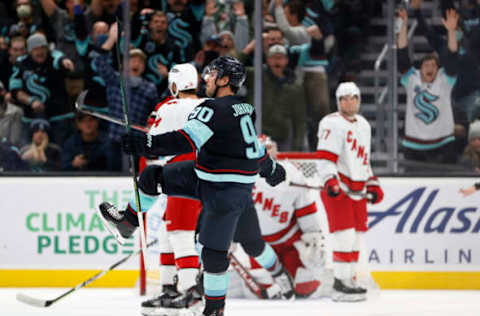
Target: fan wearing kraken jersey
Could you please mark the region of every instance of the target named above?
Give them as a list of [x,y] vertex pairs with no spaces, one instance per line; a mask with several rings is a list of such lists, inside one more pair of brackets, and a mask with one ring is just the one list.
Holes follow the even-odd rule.
[[133,44],[144,51],[147,57],[145,72],[145,77],[155,85],[159,96],[162,97],[168,94],[167,84],[168,82],[167,77],[168,69],[177,63],[182,63],[186,61],[183,51],[174,42],[174,38],[168,35],[168,22],[166,14],[160,11],[155,11],[148,22],[148,30],[143,29],[137,40]]
[[456,71],[458,60],[457,52],[458,48],[456,37],[456,31],[458,16],[454,11],[447,10],[447,19],[442,22],[448,33],[448,47],[441,55],[444,67],[440,68],[440,61],[436,55],[427,55],[420,61],[420,69],[411,67],[408,54],[407,17],[406,10],[400,10],[400,16],[404,22],[398,38],[398,60],[399,70],[403,73],[400,82],[405,88],[407,93],[407,101],[405,123],[405,135],[402,145],[406,148],[405,157],[413,160],[431,162],[454,163],[457,155],[454,144],[454,120],[451,94],[456,81]]
[[[228,279],[227,270],[229,264],[227,252],[234,237],[240,242],[246,251],[271,272],[276,282],[282,289],[282,293],[287,299],[293,296],[292,280],[279,261],[272,248],[262,240],[256,214],[252,209],[252,187],[259,174],[271,185],[276,185],[285,180],[285,169],[270,158],[258,141],[253,123],[254,106],[244,103],[235,95],[245,79],[245,67],[235,58],[223,56],[216,59],[205,69],[204,77],[207,95],[216,98],[206,100],[194,109],[183,129],[154,136],[130,133],[123,137],[124,152],[151,155],[169,155],[197,151],[197,158],[195,162],[186,161],[164,166],[149,166],[142,171],[139,180],[139,191],[142,208],[146,212],[161,193],[172,196],[181,196],[199,199],[202,204],[202,212],[199,221],[199,241],[204,269],[205,309],[202,313],[207,316],[223,316]],[[135,206],[132,198],[126,211],[120,211],[114,206],[104,203],[100,204],[100,214],[109,229],[119,239],[131,236],[138,225]]]
[[329,228],[332,238],[333,261],[335,278],[332,298],[337,301],[351,301],[364,300],[366,296],[366,289],[361,288],[352,281],[359,261],[359,254],[367,227],[367,200],[362,196],[367,192],[371,197],[369,202],[378,203],[383,199],[383,192],[372,172],[370,164],[371,126],[364,117],[358,114],[360,103],[360,91],[354,82],[344,82],[339,85],[336,91],[337,106],[339,111],[331,114],[322,119],[319,125],[317,153],[320,180],[324,188],[321,192],[321,198],[327,213]]
[[[182,309],[188,306],[199,311],[202,293],[198,290],[196,281],[199,271],[199,261],[194,242],[194,234],[197,220],[201,207],[199,200],[180,197],[168,196],[163,224],[165,227],[159,231],[160,249],[160,281],[162,288],[162,294],[152,299],[142,303],[142,315],[158,315],[163,314],[171,316],[177,315]],[[169,98],[157,105],[155,117],[150,128],[149,134],[153,136],[183,128],[192,110],[204,101],[196,96],[196,90],[198,86],[198,75],[194,66],[190,64],[178,64],[173,66],[168,75],[168,87],[173,98]],[[181,161],[195,160],[195,152],[191,152],[174,156],[170,155],[150,160],[148,164],[164,165]],[[176,286],[175,274],[178,276],[178,285]]]

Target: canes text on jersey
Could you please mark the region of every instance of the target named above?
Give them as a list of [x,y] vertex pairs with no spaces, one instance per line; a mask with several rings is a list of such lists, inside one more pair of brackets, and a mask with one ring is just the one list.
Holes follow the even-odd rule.
[[357,153],[357,158],[363,159],[362,165],[368,165],[368,153],[365,152],[365,146],[357,144],[357,138],[353,138],[353,132],[349,130],[347,133],[347,143],[352,143],[350,150],[358,152]]

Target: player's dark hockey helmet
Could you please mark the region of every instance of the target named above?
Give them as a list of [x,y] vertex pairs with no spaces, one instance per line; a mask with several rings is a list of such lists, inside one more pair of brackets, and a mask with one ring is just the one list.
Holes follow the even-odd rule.
[[217,78],[221,78],[225,76],[229,76],[229,84],[235,87],[240,88],[244,82],[246,77],[246,73],[245,66],[239,61],[236,58],[228,56],[222,56],[215,59],[204,69],[202,77],[205,78],[205,75],[215,70],[217,71]]

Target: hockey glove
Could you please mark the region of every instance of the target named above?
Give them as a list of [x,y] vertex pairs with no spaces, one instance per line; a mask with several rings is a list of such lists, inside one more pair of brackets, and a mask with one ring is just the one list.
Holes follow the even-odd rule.
[[[145,155],[148,154],[149,146],[148,148],[149,135],[142,133],[132,131],[123,135],[121,139],[123,151],[127,154]],[[151,142],[151,136],[150,138],[150,144]]]
[[329,197],[334,198],[339,198],[342,192],[338,181],[337,178],[333,177],[326,181],[324,189]]
[[383,191],[380,186],[376,185],[369,185],[371,186],[367,186],[367,199],[369,203],[375,204],[380,203],[383,199],[384,195]]
[[273,161],[273,166],[271,171],[270,174],[265,174],[264,170],[260,172],[260,176],[264,177],[266,182],[271,186],[275,186],[279,184],[284,181],[285,181],[286,177],[286,172],[282,165],[278,163],[274,162]]

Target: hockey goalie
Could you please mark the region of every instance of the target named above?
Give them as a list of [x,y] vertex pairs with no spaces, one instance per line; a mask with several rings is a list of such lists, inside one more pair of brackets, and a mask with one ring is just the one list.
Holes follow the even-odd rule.
[[[287,160],[281,161],[287,173],[287,180],[276,187],[269,186],[261,177],[256,183],[253,192],[253,200],[256,209],[263,238],[275,251],[281,262],[294,280],[295,297],[299,298],[328,296],[331,291],[333,282],[333,272],[325,268],[325,252],[324,243],[325,239],[321,229],[320,220],[315,201],[314,191],[299,187],[290,186],[287,182],[305,183],[305,179],[301,171],[293,164]],[[242,250],[240,246],[235,246],[234,254],[261,288],[270,288],[274,283],[269,273],[265,270],[252,258],[247,256]],[[238,273],[231,271],[231,286],[228,291],[232,297],[256,297]],[[262,135],[258,138],[265,146],[272,158],[276,160],[277,152],[277,145],[269,136]]]

